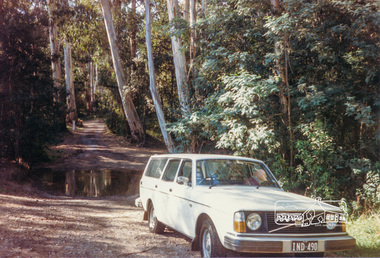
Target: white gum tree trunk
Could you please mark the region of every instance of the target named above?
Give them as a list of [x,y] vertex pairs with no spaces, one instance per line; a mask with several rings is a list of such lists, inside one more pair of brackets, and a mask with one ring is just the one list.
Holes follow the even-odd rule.
[[70,122],[75,121],[77,121],[77,112],[75,94],[73,75],[72,64],[71,44],[67,42],[65,42],[64,52],[65,70],[66,92],[67,93],[66,100],[68,112],[68,119]]
[[170,153],[174,153],[175,147],[173,141],[170,135],[166,129],[166,123],[164,114],[162,108],[162,104],[159,97],[156,85],[155,74],[154,64],[153,59],[153,53],[151,39],[151,17],[150,2],[149,0],[145,0],[146,20],[146,43],[148,58],[149,75],[150,81],[150,89],[156,112],[160,126],[161,131],[167,148]]
[[89,66],[89,70],[90,92],[91,92],[90,99],[91,112],[94,112],[95,96],[96,91],[95,86],[95,69],[93,61],[90,61]]
[[196,0],[190,0],[190,67],[189,76],[191,71],[194,71],[194,67],[193,67],[196,55],[196,32],[195,28],[196,18]]
[[[176,36],[171,36],[171,39],[173,55],[175,70],[177,86],[182,115],[185,116],[189,115],[191,111],[190,106],[190,94],[187,79],[187,75],[186,58],[184,52],[181,51],[183,47],[181,41]],[[176,13],[179,11],[178,6],[178,0],[167,0],[167,7],[168,11],[169,21],[171,21],[176,17]]]
[[60,87],[61,86],[62,74],[60,62],[59,43],[57,28],[57,25],[55,21],[54,22],[53,12],[57,9],[57,5],[56,0],[48,0],[47,2],[48,6],[49,26],[49,35],[50,45],[51,57],[52,73],[54,82],[54,86],[56,89]]
[[207,16],[207,5],[208,1],[206,0],[202,0],[202,14],[203,18]]
[[143,127],[138,116],[135,106],[134,106],[131,94],[128,88],[127,88],[125,76],[123,72],[122,66],[119,54],[119,50],[117,44],[117,40],[114,26],[110,8],[110,4],[109,0],[99,0],[102,7],[104,20],[105,24],[110,47],[111,51],[114,68],[118,85],[119,94],[120,94],[124,111],[125,116],[128,122],[131,132],[132,138],[141,144],[144,140],[144,134]]

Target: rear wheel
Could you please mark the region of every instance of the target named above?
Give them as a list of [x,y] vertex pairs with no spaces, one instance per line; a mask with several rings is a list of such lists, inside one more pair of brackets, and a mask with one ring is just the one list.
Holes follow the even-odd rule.
[[158,220],[155,214],[155,210],[153,204],[151,204],[149,205],[148,214],[148,224],[150,232],[159,234],[163,233],[165,229],[165,225],[158,221]]
[[207,219],[203,222],[200,233],[200,238],[201,256],[204,257],[219,257],[224,256],[226,255],[226,251],[224,247],[222,245],[220,241],[214,226],[211,220]]

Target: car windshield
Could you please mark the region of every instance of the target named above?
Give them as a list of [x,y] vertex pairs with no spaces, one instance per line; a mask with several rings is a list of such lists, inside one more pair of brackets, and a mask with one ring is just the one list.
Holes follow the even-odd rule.
[[263,164],[256,162],[252,162],[243,160],[227,159],[211,159],[209,160],[203,160],[197,161],[196,172],[196,179],[197,185],[208,185],[211,187],[217,185],[244,185],[260,187],[263,186],[280,187],[274,177]]

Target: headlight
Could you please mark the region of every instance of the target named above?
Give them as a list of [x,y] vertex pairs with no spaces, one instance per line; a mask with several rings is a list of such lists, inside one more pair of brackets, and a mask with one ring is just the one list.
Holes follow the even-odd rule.
[[262,223],[262,219],[260,215],[256,213],[250,213],[252,214],[248,215],[246,222],[247,227],[251,230],[255,231],[259,229],[261,227]]

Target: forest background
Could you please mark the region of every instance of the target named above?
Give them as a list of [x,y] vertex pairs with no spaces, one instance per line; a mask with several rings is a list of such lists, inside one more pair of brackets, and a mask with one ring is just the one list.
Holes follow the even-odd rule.
[[32,165],[49,159],[48,148],[74,122],[78,126],[81,120],[91,117],[102,117],[113,132],[130,138],[131,142],[141,145],[149,138],[156,138],[165,143],[169,152],[218,153],[241,155],[260,159],[266,162],[287,190],[325,199],[344,199],[348,204],[349,212],[354,216],[378,212],[380,205],[380,101],[379,97],[380,73],[379,67],[380,29],[379,3],[374,0],[321,0],[315,1],[285,0],[263,0],[257,1],[235,0],[183,0],[144,0],[97,0],[0,0],[0,160],[15,160]]

